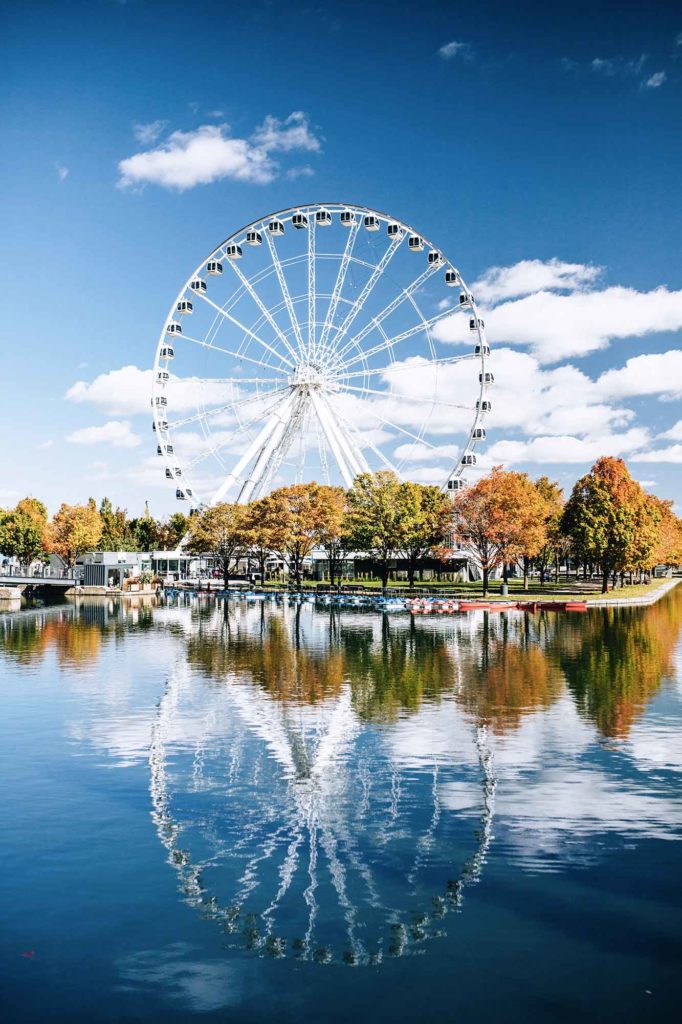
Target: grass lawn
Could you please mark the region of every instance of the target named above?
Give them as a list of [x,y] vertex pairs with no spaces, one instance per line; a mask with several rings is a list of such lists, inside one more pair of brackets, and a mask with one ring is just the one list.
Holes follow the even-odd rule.
[[[590,601],[610,597],[614,599],[647,597],[668,580],[659,578],[647,584],[626,585],[609,591],[607,596],[601,593],[601,581],[573,579],[541,584],[537,579],[529,580],[528,590],[523,590],[523,579],[509,579],[509,592],[506,598],[501,593],[501,581],[495,580],[491,585],[486,599],[547,600],[577,599]],[[463,583],[441,583],[435,581],[415,582],[414,594],[434,593],[471,598],[484,596],[481,582]],[[380,579],[344,581],[344,590],[350,589],[355,592],[376,591],[381,589]],[[389,581],[388,591],[408,595],[410,591],[406,580]],[[304,580],[302,590],[314,590],[325,585],[320,581]],[[273,586],[279,589],[286,585],[266,583],[265,590]]]

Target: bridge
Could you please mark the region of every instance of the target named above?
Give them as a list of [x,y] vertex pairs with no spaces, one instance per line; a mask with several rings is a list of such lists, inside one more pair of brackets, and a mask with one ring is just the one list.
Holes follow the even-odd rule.
[[73,575],[60,576],[52,574],[32,574],[15,571],[10,573],[0,572],[0,587],[15,587],[23,590],[29,588],[35,589],[49,588],[55,590],[66,590],[79,584],[79,580]]

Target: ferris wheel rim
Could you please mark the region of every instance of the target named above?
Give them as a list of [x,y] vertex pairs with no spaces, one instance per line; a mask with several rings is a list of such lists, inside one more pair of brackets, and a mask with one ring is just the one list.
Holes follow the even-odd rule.
[[[331,215],[347,211],[353,214],[353,224],[358,221],[357,236],[363,218],[373,217],[386,224],[398,225],[399,233],[389,245],[382,259],[390,252],[392,245],[397,249],[405,237],[413,236],[422,242],[420,248],[428,247],[430,252],[435,252],[439,258],[435,269],[440,268],[454,272],[467,297],[467,301],[446,309],[439,315],[426,318],[411,293],[396,284],[402,293],[399,303],[408,299],[420,321],[412,330],[413,334],[425,333],[433,359],[425,361],[437,367],[447,361],[456,362],[460,359],[477,358],[472,353],[447,360],[439,360],[435,358],[431,330],[438,322],[455,312],[468,308],[473,316],[470,325],[478,341],[477,353],[480,365],[478,397],[474,410],[469,406],[461,406],[473,412],[473,419],[465,441],[461,446],[457,460],[441,485],[441,490],[456,489],[461,486],[466,465],[476,461],[473,454],[476,444],[485,437],[485,432],[479,429],[491,404],[484,399],[492,376],[486,372],[489,349],[483,322],[479,315],[478,307],[459,271],[428,238],[415,230],[405,222],[385,212],[359,204],[335,202],[325,203],[310,202],[290,206],[255,219],[230,234],[207,254],[192,272],[183,285],[171,306],[162,328],[157,345],[152,378],[152,394],[153,424],[157,437],[159,454],[163,454],[166,468],[166,476],[174,480],[179,474],[176,458],[169,458],[168,450],[173,453],[172,435],[164,410],[167,406],[167,401],[162,405],[157,401],[164,393],[164,387],[158,382],[165,374],[165,380],[169,380],[168,359],[164,360],[162,353],[173,342],[173,336],[169,337],[168,328],[181,304],[187,301],[191,283],[197,280],[211,260],[219,256],[226,261],[228,246],[244,243],[248,232],[260,229],[265,233],[273,258],[272,266],[267,266],[252,277],[258,282],[270,276],[277,268],[272,241],[268,232],[268,223],[279,219],[284,223],[292,220],[297,214],[311,217],[304,222],[310,233],[314,234],[316,230],[316,216],[321,211],[325,211]],[[395,363],[393,347],[404,337],[400,335],[392,339],[386,338],[379,322],[376,326],[386,339],[365,354],[359,347],[355,338],[347,336],[346,320],[342,320],[341,329],[330,320],[328,316],[333,298],[328,292],[315,293],[315,303],[318,298],[331,299],[324,321],[309,320],[307,326],[305,320],[301,321],[294,315],[294,304],[306,299],[306,292],[295,296],[293,300],[284,292],[284,298],[288,302],[292,320],[292,326],[294,335],[313,324],[313,331],[322,324],[322,329],[329,334],[335,330],[333,342],[341,338],[344,346],[341,354],[347,353],[355,342],[358,353],[353,357],[351,365],[364,360],[365,372],[359,370],[354,372],[361,380],[364,375],[383,372]],[[265,367],[268,372],[281,375],[285,366],[290,363],[290,359],[283,357],[282,352],[276,352],[255,333],[255,327],[248,328],[243,325],[238,325],[245,328],[245,334],[239,341],[234,343],[236,351],[225,350],[214,344],[202,342],[185,335],[188,340],[195,341],[207,350],[218,352],[225,351],[239,360],[258,364]],[[237,323],[225,309],[228,305],[233,308],[244,294],[244,289],[249,279],[240,273],[238,277],[246,279],[228,298],[221,308],[201,293],[198,294],[215,307],[215,315],[210,330],[215,338],[225,316]],[[245,338],[249,334],[278,360],[277,364],[265,361],[256,359],[241,351],[245,346]],[[389,352],[391,361],[382,368],[368,369],[365,356],[375,354],[384,349]],[[351,253],[348,262],[358,262],[372,271],[372,275],[376,275],[381,263],[374,264]],[[281,261],[281,267],[303,262],[307,259],[310,263],[310,243],[307,252]],[[180,487],[176,492],[178,497],[192,496],[192,505],[199,506],[205,504],[193,496],[192,491],[184,481],[181,489],[188,494],[181,494]],[[211,433],[204,422],[210,411],[197,414],[204,436],[209,442]],[[429,427],[430,420],[424,420],[418,432],[420,436],[413,439],[419,443]],[[376,393],[386,397],[409,398],[405,395],[394,395],[392,382],[389,389]],[[341,254],[320,252],[319,258],[339,259]],[[263,316],[268,316],[268,312],[261,302],[261,315],[254,323],[262,323]],[[373,320],[359,332],[365,331],[363,338],[373,329]],[[281,331],[277,328],[277,334],[288,340],[289,330]],[[209,448],[204,457],[216,454],[220,447],[216,448]],[[296,354],[293,343],[287,348],[292,359]],[[339,295],[336,299],[336,306],[341,301],[350,302],[347,298]],[[181,424],[186,424],[187,419],[174,423],[174,430]],[[375,453],[390,465],[390,461],[374,449]],[[349,327],[353,319],[353,304],[351,304]],[[431,407],[432,412],[436,405],[444,405],[439,399]],[[385,271],[385,267],[378,272],[377,280]],[[361,304],[355,311],[355,318],[362,308]],[[366,397],[367,389],[357,389]],[[400,460],[400,476],[405,459]],[[311,299],[310,287],[307,296],[310,305]],[[232,399],[232,409],[236,408],[235,400]],[[318,259],[317,253],[313,253],[313,260]],[[214,494],[209,503],[216,501]],[[271,326],[275,326],[270,315]],[[403,435],[410,432],[402,430]],[[224,442],[222,446],[226,446],[228,442]],[[218,460],[221,466],[223,460]]]

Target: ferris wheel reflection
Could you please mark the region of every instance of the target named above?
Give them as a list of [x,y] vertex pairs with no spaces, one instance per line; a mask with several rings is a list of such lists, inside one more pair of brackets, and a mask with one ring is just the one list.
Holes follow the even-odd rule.
[[[443,932],[446,916],[462,908],[466,888],[479,880],[491,840],[496,785],[486,725],[460,714],[451,693],[458,674],[458,656],[441,632],[420,629],[413,622],[397,629],[371,616],[339,619],[335,611],[225,606],[180,619],[186,632],[187,660],[178,662],[166,684],[153,730],[150,757],[153,820],[185,901],[221,927],[229,945],[244,946],[260,954],[359,965],[413,952]],[[420,724],[414,714],[425,689],[441,692],[452,705],[447,743],[433,738],[428,713]]]

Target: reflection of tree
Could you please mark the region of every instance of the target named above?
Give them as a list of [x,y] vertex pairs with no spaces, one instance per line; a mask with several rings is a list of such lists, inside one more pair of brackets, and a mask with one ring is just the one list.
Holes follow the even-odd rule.
[[224,679],[231,675],[254,682],[274,696],[283,700],[310,703],[338,693],[344,680],[345,662],[343,651],[335,647],[317,647],[302,642],[300,635],[300,607],[294,612],[294,623],[290,624],[277,614],[271,616],[262,606],[257,630],[251,623],[244,624],[234,609],[226,605],[217,629],[212,618],[205,624],[200,623],[187,640],[188,661],[215,679]]
[[458,699],[478,720],[491,726],[495,732],[502,733],[519,725],[524,714],[550,706],[560,695],[563,688],[563,674],[547,647],[551,637],[551,624],[543,619],[535,620],[528,616],[508,618],[486,619],[468,645],[469,658],[457,691]]
[[376,640],[370,631],[364,631],[341,629],[340,638],[353,695],[354,706],[361,717],[369,719],[391,719],[396,717],[401,709],[416,710],[424,700],[435,700],[443,690],[451,690],[455,682],[455,667],[444,632],[423,629],[412,618],[408,629],[393,627],[385,616],[382,622],[380,640]]
[[565,678],[581,712],[594,721],[605,737],[626,737],[636,718],[642,714],[648,701],[674,671],[674,655],[682,625],[682,602],[677,595],[672,595],[647,609],[627,608],[603,608],[574,620],[568,617],[561,622],[556,641]]
[[132,628],[147,629],[152,627],[152,608],[147,606],[131,608],[124,613],[119,605],[112,602],[93,602],[82,606],[66,605],[59,608],[48,608],[7,615],[0,618],[0,649],[6,656],[24,665],[40,663],[49,652],[54,652],[60,668],[78,670],[95,664],[99,659],[103,638],[110,635],[120,639]]

